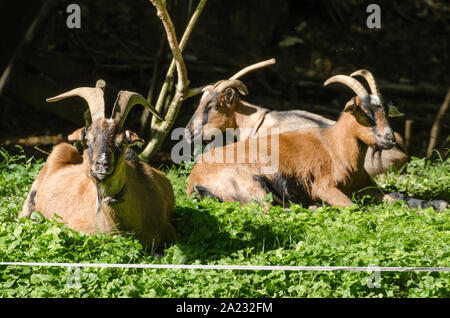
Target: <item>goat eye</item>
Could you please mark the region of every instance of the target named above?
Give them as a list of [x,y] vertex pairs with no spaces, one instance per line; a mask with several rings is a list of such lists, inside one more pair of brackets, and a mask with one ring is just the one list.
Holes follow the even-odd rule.
[[371,126],[375,126],[376,122],[375,123],[374,111],[372,109],[368,108],[364,109],[361,109],[361,112]]

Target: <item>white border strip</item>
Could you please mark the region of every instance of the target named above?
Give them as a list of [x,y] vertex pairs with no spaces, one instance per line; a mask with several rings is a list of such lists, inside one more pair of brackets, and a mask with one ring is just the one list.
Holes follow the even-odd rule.
[[263,266],[241,265],[189,265],[159,264],[120,264],[98,263],[56,263],[34,262],[0,262],[0,266],[28,266],[51,267],[82,267],[105,268],[133,268],[156,269],[192,269],[215,270],[251,270],[256,271],[263,270],[300,271],[352,271],[359,272],[363,271],[388,272],[450,272],[450,267],[379,267],[375,266],[363,267],[339,266]]

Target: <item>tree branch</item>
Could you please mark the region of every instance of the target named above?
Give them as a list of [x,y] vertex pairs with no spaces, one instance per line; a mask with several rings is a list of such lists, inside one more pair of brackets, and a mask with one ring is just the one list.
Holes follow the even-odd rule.
[[[156,57],[153,64],[153,72],[150,86],[149,90],[147,94],[147,99],[149,103],[153,105],[153,102],[157,84],[160,76],[161,71],[161,67],[163,59],[163,55],[165,50],[166,41],[163,35],[160,41],[160,45],[158,50],[156,54]],[[150,117],[150,111],[145,107],[142,112],[140,120],[139,135],[143,138],[145,132],[150,130],[148,126],[148,121]],[[158,112],[161,113],[161,111]]]
[[[198,5],[187,26],[180,43],[179,48],[181,52],[185,49],[187,42],[198,19],[207,1],[208,0],[201,0]],[[162,111],[164,103],[166,99],[168,88],[174,75],[175,67],[175,59],[172,59],[171,63],[166,74],[165,80],[160,92],[155,108],[160,112]],[[151,125],[154,126],[153,120]]]
[[157,14],[163,23],[171,50],[173,55],[173,59],[166,76],[165,81],[158,98],[156,109],[161,112],[167,98],[166,96],[174,71],[174,67],[176,67],[178,80],[175,94],[165,115],[165,122],[160,122],[153,116],[151,123],[151,131],[152,135],[150,140],[140,155],[143,159],[147,160],[156,153],[173,125],[178,114],[181,104],[185,98],[185,94],[189,85],[189,81],[187,77],[187,71],[181,53],[185,47],[195,25],[207,1],[208,0],[200,0],[198,5],[187,26],[179,46],[176,37],[174,27],[166,8],[165,4],[165,0],[150,0],[157,9]]
[[185,89],[189,85],[189,81],[187,77],[187,73],[185,64],[181,54],[181,50],[177,39],[174,26],[172,21],[167,11],[166,4],[166,0],[150,0],[157,10],[157,14],[163,24],[167,37],[168,42],[174,59],[178,77],[177,94],[183,94]]
[[203,91],[208,85],[207,85],[196,88],[190,89],[186,92],[185,96],[185,100],[189,98],[197,95],[202,93]]
[[436,144],[440,128],[440,122],[443,117],[444,117],[445,113],[448,108],[450,101],[450,87],[447,91],[446,97],[437,114],[430,133],[430,138],[427,151],[427,158],[430,158],[432,154],[434,148]]

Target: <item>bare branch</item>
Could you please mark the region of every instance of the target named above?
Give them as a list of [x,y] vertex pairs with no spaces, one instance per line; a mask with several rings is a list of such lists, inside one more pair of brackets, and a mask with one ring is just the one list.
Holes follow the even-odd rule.
[[186,93],[184,98],[185,100],[189,98],[197,95],[202,93],[205,88],[209,86],[210,85],[204,85],[206,86],[196,87],[198,88],[189,89]]
[[404,142],[406,150],[409,152],[411,143],[412,135],[411,135],[413,120],[409,119],[405,121],[405,129],[404,138],[405,142]]
[[[182,37],[179,47],[182,53],[185,48],[189,38],[200,15],[207,1],[208,0],[201,0],[198,5],[197,8],[191,18]],[[167,95],[168,88],[171,82],[171,78],[173,77],[175,69],[175,59],[173,59],[168,69],[165,80],[160,92],[155,108],[161,112]],[[151,126],[154,126],[153,121]]]
[[444,117],[445,113],[448,108],[450,101],[450,87],[447,91],[446,97],[437,114],[430,133],[430,138],[427,151],[427,158],[430,158],[435,147],[440,128],[440,122],[443,117]]
[[200,0],[198,5],[187,26],[179,46],[176,39],[174,27],[166,8],[165,4],[165,0],[150,0],[157,9],[157,13],[163,23],[165,29],[167,34],[168,41],[172,51],[173,59],[166,76],[165,82],[160,92],[157,103],[156,110],[161,111],[166,100],[167,91],[174,73],[173,69],[175,64],[177,71],[178,80],[175,94],[166,113],[164,122],[159,122],[153,117],[151,123],[151,139],[146,146],[140,155],[143,159],[148,160],[158,150],[174,123],[179,111],[182,102],[183,102],[186,91],[189,85],[186,69],[181,53],[186,45],[192,31],[207,1],[208,0]]
[[178,77],[177,94],[183,94],[185,89],[189,85],[189,81],[187,77],[187,73],[184,61],[182,57],[181,52],[176,35],[174,26],[172,21],[167,11],[166,4],[166,0],[150,0],[157,10],[157,14],[163,24],[164,28],[166,32],[167,39],[174,59]]
[[[150,104],[153,104],[157,83],[158,85],[160,75],[161,73],[161,69],[166,42],[165,35],[161,36],[159,48],[156,54],[153,65],[153,70],[151,82],[150,87],[147,94],[147,99]],[[150,131],[150,127],[147,127],[150,116],[150,111],[145,107],[142,112],[140,120],[139,134],[142,138],[147,130]],[[161,108],[158,112],[162,114]]]

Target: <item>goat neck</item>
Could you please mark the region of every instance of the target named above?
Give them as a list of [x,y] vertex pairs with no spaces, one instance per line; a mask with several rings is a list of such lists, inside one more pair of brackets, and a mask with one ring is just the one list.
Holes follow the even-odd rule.
[[97,202],[95,215],[96,227],[98,229],[109,229],[109,232],[117,232],[120,230],[117,226],[120,222],[117,208],[122,202],[127,189],[126,178],[126,166],[123,154],[118,160],[114,174],[109,178],[103,182],[96,183],[97,195]]
[[348,171],[355,171],[359,170],[363,167],[366,154],[368,147],[367,145],[359,140],[357,136],[359,125],[355,118],[350,113],[343,112],[334,126],[324,129],[324,135],[330,149],[337,163],[338,163]]
[[265,116],[270,110],[249,103],[241,100],[236,104],[234,119],[235,119],[236,127],[241,129],[239,138],[241,140],[256,136],[260,127],[264,121]]

